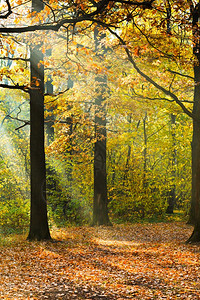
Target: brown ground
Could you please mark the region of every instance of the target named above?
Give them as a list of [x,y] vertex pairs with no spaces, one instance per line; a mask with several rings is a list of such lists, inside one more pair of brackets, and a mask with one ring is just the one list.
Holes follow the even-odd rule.
[[122,225],[110,227],[92,228],[87,227],[56,230],[51,234],[54,238],[62,241],[52,242],[27,242],[23,236],[16,236],[8,241],[1,240],[0,248],[0,299],[97,299],[111,299],[115,300],[130,299],[138,299],[142,300],[149,299],[200,299],[200,245],[186,245],[185,242],[192,232],[192,228],[182,223],[172,223],[146,224]]

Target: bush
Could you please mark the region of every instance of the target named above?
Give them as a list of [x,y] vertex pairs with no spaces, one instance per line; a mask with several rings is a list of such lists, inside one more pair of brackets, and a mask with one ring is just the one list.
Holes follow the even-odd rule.
[[8,233],[17,232],[21,232],[27,229],[29,225],[29,207],[28,200],[25,204],[24,201],[18,200],[19,201],[14,201],[8,200],[10,201],[1,202],[0,205],[0,225],[1,231],[6,234]]
[[111,217],[114,221],[121,222],[134,222],[140,220],[161,218],[165,215],[167,203],[166,202],[166,198],[162,196],[159,189],[154,187],[153,189],[151,186],[145,188],[140,184],[136,187],[132,188],[132,193],[129,188],[123,187],[118,187],[116,191],[112,190],[112,197],[109,203],[109,209]]

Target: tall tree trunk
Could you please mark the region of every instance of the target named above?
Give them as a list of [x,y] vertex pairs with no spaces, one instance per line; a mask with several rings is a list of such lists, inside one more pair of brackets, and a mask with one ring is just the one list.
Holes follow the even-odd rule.
[[170,187],[168,194],[168,206],[166,212],[166,213],[171,214],[173,214],[176,197],[176,183],[175,185],[176,172],[175,168],[176,168],[177,155],[176,150],[176,137],[175,130],[176,118],[174,114],[171,114],[171,123],[172,141],[172,148],[171,163],[172,169],[171,173],[172,181],[173,181]]
[[[50,145],[51,143],[54,139],[54,126],[53,128],[54,123],[53,116],[49,115],[51,116],[47,116],[46,120],[45,118],[46,127],[47,141],[47,145]],[[53,88],[52,79],[50,75],[49,76],[46,84],[46,88],[47,94],[53,94]],[[51,108],[48,112],[51,114],[52,113],[52,109]]]
[[[198,64],[194,66],[195,86],[194,96],[194,100],[193,113],[195,117],[193,120],[193,128],[192,151],[192,198],[191,202],[190,221],[194,226],[194,229],[192,234],[188,241],[189,242],[199,242],[200,240],[200,67],[199,62]],[[199,121],[196,120],[198,117]]]
[[143,185],[144,189],[146,188],[148,184],[147,179],[147,133],[146,126],[147,116],[147,112],[145,112],[145,115],[143,119],[143,125],[144,141],[144,147],[143,156],[144,160],[143,167]]
[[[73,125],[73,115],[67,117],[66,122],[68,126],[67,135],[68,133],[69,139],[67,153],[67,160],[66,171],[67,189],[66,198],[63,202],[63,214],[66,219],[67,217],[67,211],[72,200],[72,190],[73,172],[73,147],[72,143]],[[68,106],[68,110],[70,110],[70,108],[72,107]]]
[[[106,110],[105,103],[107,88],[107,80],[106,76],[102,74],[96,78],[96,87],[97,96],[95,100],[95,133],[96,141],[94,147],[94,189],[93,212],[93,225],[111,225],[108,214],[108,206],[107,185],[106,162],[106,141],[107,137],[106,124]],[[99,28],[97,26],[94,32],[95,46],[97,55],[101,56],[102,58],[106,51],[105,47],[101,45],[102,39],[106,36],[99,32]]]
[[[129,168],[130,166],[129,167],[131,156],[131,145],[128,145],[128,151],[126,161],[124,173],[123,182],[123,186],[125,186],[125,183],[128,177]],[[128,123],[131,125],[132,117],[131,113],[127,118]],[[129,131],[130,133],[130,128]]]
[[[31,204],[30,229],[28,239],[33,240],[46,240],[51,239],[48,224],[46,194],[46,170],[45,161],[44,138],[44,67],[40,62],[43,61],[43,55],[41,49],[42,41],[36,44],[30,46],[31,76],[31,86],[32,88],[30,94],[30,151],[31,169]],[[34,11],[39,12],[43,9],[43,3],[38,0],[32,0],[32,7]]]
[[194,78],[195,84],[194,91],[194,95],[193,116],[194,114],[193,123],[193,128],[192,151],[192,196],[191,203],[190,218],[189,223],[191,223],[195,226],[192,234],[188,241],[189,242],[200,242],[200,122],[198,121],[200,114],[200,45],[199,43],[200,39],[199,20],[200,14],[199,7],[198,3],[196,7],[191,4],[191,11],[193,19],[192,18],[193,32],[193,52],[196,57],[196,61],[194,65]]
[[190,221],[194,226],[193,232],[191,236],[188,240],[188,242],[200,242],[200,30],[199,26],[200,12],[199,2],[194,8],[193,4],[191,7],[193,32],[193,52],[196,58],[194,66],[194,78],[195,84],[194,91],[194,95],[193,116],[194,114],[193,123],[193,129],[192,150],[192,197],[191,202]]
[[[54,119],[53,115],[51,115],[53,111],[53,108],[51,108],[47,111],[50,113],[50,116],[47,116],[45,120],[47,140],[47,145],[49,146],[52,142],[54,139]],[[53,95],[54,88],[53,85],[53,80],[51,74],[49,74],[47,80],[45,88],[48,95]],[[50,48],[45,51],[46,60],[48,60],[49,56],[50,58],[52,54],[52,49]],[[44,71],[45,73],[45,70]]]

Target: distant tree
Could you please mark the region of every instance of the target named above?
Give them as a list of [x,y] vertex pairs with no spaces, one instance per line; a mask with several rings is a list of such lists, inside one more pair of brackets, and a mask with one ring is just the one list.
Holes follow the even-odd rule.
[[[107,139],[106,126],[106,106],[105,101],[108,93],[107,80],[105,74],[99,74],[96,78],[96,91],[97,95],[95,101],[95,134],[94,155],[94,189],[93,212],[93,225],[111,225],[108,214],[108,206],[107,185],[106,162],[106,143]],[[94,31],[95,47],[95,51],[97,55],[102,58],[105,54],[106,49],[102,42],[105,37],[105,33],[104,35],[97,26]]]
[[[54,122],[52,114],[52,109],[51,109],[47,112],[51,115],[49,116],[47,116],[45,120],[46,129],[47,139],[47,145],[50,145],[54,138]],[[47,79],[46,86],[46,91],[48,95],[53,95],[53,81],[51,75],[49,75]]]
[[173,214],[174,210],[175,203],[176,199],[176,183],[175,185],[176,172],[175,168],[176,168],[177,155],[176,150],[176,141],[175,128],[174,128],[176,124],[176,116],[173,114],[171,114],[171,126],[172,144],[172,151],[170,159],[171,161],[172,172],[171,170],[172,183],[169,190],[168,191],[167,196],[168,204],[167,208],[166,213],[171,214]]

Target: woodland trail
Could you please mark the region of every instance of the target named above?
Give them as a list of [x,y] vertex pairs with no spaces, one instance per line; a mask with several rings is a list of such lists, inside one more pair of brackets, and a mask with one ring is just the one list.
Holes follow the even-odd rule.
[[16,236],[3,239],[0,244],[0,299],[75,299],[111,299],[115,300],[130,299],[200,299],[200,245],[186,245],[185,242],[192,232],[192,227],[179,222],[171,223],[120,225],[106,228],[76,227],[51,231],[55,242],[32,242],[26,241],[24,236]]

